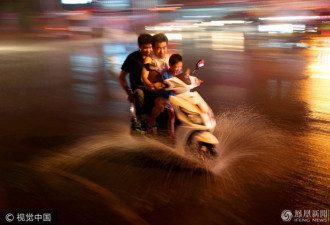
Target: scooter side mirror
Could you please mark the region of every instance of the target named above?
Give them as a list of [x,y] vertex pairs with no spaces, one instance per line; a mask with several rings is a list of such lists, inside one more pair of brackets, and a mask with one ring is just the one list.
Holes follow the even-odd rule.
[[205,64],[204,65],[204,60],[202,59],[200,60],[196,63],[196,69],[203,67]]
[[197,71],[197,70],[205,65],[204,62],[204,60],[203,59],[199,60],[196,64],[195,69],[190,73],[192,74]]
[[145,64],[144,65],[145,69],[149,71],[156,71],[157,68],[155,68],[157,67],[149,63]]

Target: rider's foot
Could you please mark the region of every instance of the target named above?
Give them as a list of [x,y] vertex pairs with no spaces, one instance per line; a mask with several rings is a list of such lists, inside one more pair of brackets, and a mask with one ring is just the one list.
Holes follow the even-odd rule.
[[171,139],[175,139],[176,138],[174,133],[171,131],[169,132],[169,136]]
[[147,129],[149,134],[153,134],[157,135],[158,133],[158,131],[157,126],[151,126],[153,127],[148,127]]
[[136,122],[134,125],[134,129],[137,130],[142,130],[142,126],[140,122]]
[[134,133],[141,134],[145,134],[146,132],[143,128],[141,122],[135,122],[133,123],[132,124],[132,130]]
[[151,123],[153,122],[149,119],[151,118],[147,118],[146,122],[147,132],[150,134],[155,134],[159,133],[157,131],[157,127],[155,123]]

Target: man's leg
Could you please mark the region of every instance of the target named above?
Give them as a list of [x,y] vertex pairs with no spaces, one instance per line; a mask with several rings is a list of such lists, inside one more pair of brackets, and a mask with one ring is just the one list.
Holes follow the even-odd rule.
[[136,113],[138,121],[140,121],[143,114],[146,114],[146,112],[144,108],[145,102],[145,95],[143,90],[139,88],[136,88],[134,92],[134,105],[136,109]]
[[163,97],[157,97],[154,102],[154,108],[153,106],[152,111],[148,122],[148,126],[150,127],[154,127],[156,124],[156,120],[157,118],[164,110],[166,102],[166,99]]
[[166,103],[165,107],[167,111],[168,118],[167,125],[170,137],[174,139],[175,137],[175,113],[173,107],[168,103]]

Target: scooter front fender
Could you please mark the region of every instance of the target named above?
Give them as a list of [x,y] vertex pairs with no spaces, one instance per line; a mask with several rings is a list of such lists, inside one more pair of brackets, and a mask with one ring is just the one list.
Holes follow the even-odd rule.
[[197,141],[206,143],[210,144],[215,145],[219,144],[219,142],[217,138],[211,133],[207,131],[199,131],[201,132],[196,132],[194,135],[194,137]]
[[177,138],[176,147],[177,152],[181,154],[185,154],[185,149],[184,151],[187,142],[192,135],[197,139],[197,141],[206,143],[214,145],[217,145],[219,142],[217,138],[210,132],[206,130],[205,131],[199,130],[201,131],[194,131],[189,128],[185,127],[179,127],[176,133]]

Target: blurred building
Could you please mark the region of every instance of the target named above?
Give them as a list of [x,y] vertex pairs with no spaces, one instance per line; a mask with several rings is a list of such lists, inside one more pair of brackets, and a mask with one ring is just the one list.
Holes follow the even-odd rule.
[[320,15],[329,15],[330,0],[294,0],[290,1],[282,0],[220,0],[216,1],[204,0],[0,0],[0,31],[25,31],[56,30],[65,30],[78,30],[79,32],[83,30],[99,30],[105,28],[119,26],[125,26],[129,29],[138,29],[148,25],[156,24],[160,22],[170,22],[176,20],[201,20],[208,22],[213,20],[230,19],[241,19],[258,20],[259,17],[274,16],[288,16],[299,15],[303,16]]

